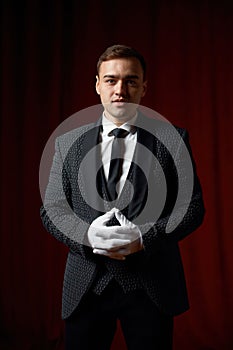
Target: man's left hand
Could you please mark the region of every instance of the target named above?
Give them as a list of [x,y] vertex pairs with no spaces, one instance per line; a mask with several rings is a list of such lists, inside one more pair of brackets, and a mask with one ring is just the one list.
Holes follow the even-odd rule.
[[[126,256],[130,255],[143,249],[142,238],[141,232],[138,227],[126,218],[123,214],[116,210],[115,215],[120,224],[118,230],[119,238],[123,240],[127,240],[129,243],[125,245],[117,247],[106,249],[106,245],[100,243],[94,248],[93,253],[107,256],[114,259],[121,260],[125,260]],[[111,240],[111,236],[107,238]]]

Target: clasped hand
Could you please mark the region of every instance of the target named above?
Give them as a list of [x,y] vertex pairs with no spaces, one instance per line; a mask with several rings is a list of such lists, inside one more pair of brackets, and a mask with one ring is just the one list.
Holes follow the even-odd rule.
[[[111,258],[121,260],[125,260],[126,256],[130,254],[134,253],[143,249],[142,241],[141,237],[141,233],[138,227],[127,219],[118,209],[114,208],[112,210],[99,217],[94,220],[90,226],[87,234],[88,238],[90,244],[93,249],[93,253],[107,256]],[[107,222],[115,215],[121,226],[106,226]]]

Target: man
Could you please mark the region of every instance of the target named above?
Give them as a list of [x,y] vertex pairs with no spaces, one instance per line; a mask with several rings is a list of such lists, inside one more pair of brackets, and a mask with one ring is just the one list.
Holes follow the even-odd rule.
[[[204,210],[201,190],[190,148],[186,130],[172,126],[164,121],[146,117],[140,110],[139,104],[147,89],[145,61],[141,54],[134,49],[123,45],[115,45],[108,48],[100,57],[97,65],[96,90],[100,97],[104,111],[96,123],[83,126],[57,138],[56,143],[56,150],[41,215],[43,223],[47,230],[71,249],[68,256],[64,280],[62,313],[66,328],[66,349],[71,350],[96,349],[102,350],[109,349],[116,329],[116,320],[120,320],[128,349],[172,349],[173,317],[188,309],[188,301],[182,264],[178,246],[178,242],[199,227],[203,220]],[[188,172],[191,161],[192,171]],[[93,189],[93,184],[97,186],[97,190]]]

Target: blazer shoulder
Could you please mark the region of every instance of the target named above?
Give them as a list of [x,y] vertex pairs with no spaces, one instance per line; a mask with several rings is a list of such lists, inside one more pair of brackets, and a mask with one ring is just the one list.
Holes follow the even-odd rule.
[[181,134],[186,133],[187,131],[187,129],[172,123],[161,116],[161,118],[159,117],[153,118],[148,116],[144,114],[140,111],[138,121],[138,126],[143,127],[141,128],[146,127],[159,130],[167,131],[172,130],[177,131]]
[[72,140],[73,141],[77,140],[79,138],[83,135],[85,135],[86,132],[91,129],[94,128],[95,124],[96,123],[90,123],[71,130],[61,135],[60,135],[56,138],[56,142],[63,144],[68,143]]
[[165,119],[159,118],[153,118],[143,115],[145,114],[140,113],[140,117],[138,123],[139,127],[145,130],[150,133],[156,137],[161,141],[166,139],[169,143],[173,140],[179,140],[180,138],[184,139],[188,139],[188,132],[186,128],[184,128],[172,123]]
[[71,150],[73,150],[74,145],[78,146],[75,148],[81,149],[82,142],[85,136],[86,131],[87,132],[94,127],[95,123],[91,123],[80,127],[73,129],[62,134],[56,137],[55,142],[55,153],[60,154],[63,160],[64,161]]

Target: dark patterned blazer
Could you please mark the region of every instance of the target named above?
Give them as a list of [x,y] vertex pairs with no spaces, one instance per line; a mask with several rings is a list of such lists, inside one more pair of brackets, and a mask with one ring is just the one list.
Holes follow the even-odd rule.
[[89,225],[98,216],[111,209],[112,205],[108,200],[108,195],[104,181],[100,176],[102,163],[100,158],[99,137],[102,126],[100,118],[97,122],[83,126],[58,137],[56,141],[54,157],[44,201],[41,211],[42,221],[47,231],[69,247],[63,287],[62,319],[70,316],[84,295],[92,286],[98,276],[99,268],[104,265],[108,272],[128,291],[134,283],[144,289],[149,296],[163,312],[172,315],[177,315],[187,310],[189,306],[182,262],[179,249],[178,242],[200,226],[204,216],[204,208],[201,189],[190,147],[187,130],[172,126],[164,121],[148,118],[140,113],[137,122],[137,143],[132,164],[124,187],[115,205],[132,221],[138,225],[142,233],[144,249],[127,257],[124,262],[93,254],[86,237]]

